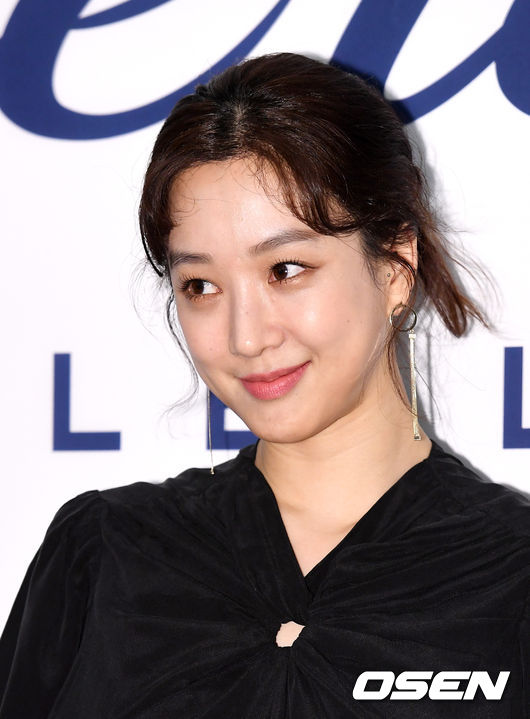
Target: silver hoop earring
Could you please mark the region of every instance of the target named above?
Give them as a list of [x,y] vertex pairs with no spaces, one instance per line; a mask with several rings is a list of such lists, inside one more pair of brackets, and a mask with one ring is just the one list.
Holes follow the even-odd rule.
[[211,467],[210,468],[210,474],[214,476],[213,454],[212,450],[211,431],[211,422],[210,399],[210,391],[207,387],[207,410],[208,432],[208,437]]
[[[416,377],[415,356],[415,345],[416,335],[414,331],[417,320],[417,315],[414,309],[402,303],[395,306],[390,314],[389,319],[390,325],[395,329],[401,332],[408,332],[409,338],[409,359],[410,375],[411,397],[411,407],[413,419],[413,434],[414,440],[421,440],[421,436],[419,431],[417,401]],[[405,312],[404,317],[406,320],[407,314],[410,315],[410,321],[407,326],[401,326],[401,323],[395,324],[395,313],[399,311],[399,318]]]

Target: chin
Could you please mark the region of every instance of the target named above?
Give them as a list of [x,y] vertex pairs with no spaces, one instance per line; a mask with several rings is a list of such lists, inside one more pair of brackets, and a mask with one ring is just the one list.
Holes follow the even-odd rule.
[[283,422],[279,417],[270,422],[257,420],[252,421],[252,418],[242,418],[246,425],[256,436],[264,441],[279,444],[292,444],[301,442],[313,436],[320,431],[316,427],[308,425],[301,420],[293,424],[292,420]]
[[311,438],[323,430],[334,421],[334,416],[320,403],[302,401],[302,398],[287,395],[283,398],[271,401],[262,401],[247,397],[229,403],[225,402],[256,437],[268,442],[282,444],[294,444]]
[[311,436],[311,435],[302,434],[298,432],[285,432],[274,430],[259,432],[252,430],[257,437],[265,442],[269,442],[272,444],[295,444],[303,441]]

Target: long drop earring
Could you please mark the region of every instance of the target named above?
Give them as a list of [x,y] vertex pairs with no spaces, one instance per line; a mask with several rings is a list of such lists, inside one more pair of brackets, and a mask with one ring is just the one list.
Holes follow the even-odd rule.
[[413,430],[414,440],[421,440],[421,436],[419,432],[418,414],[417,405],[416,375],[415,358],[415,343],[416,335],[413,327],[409,331],[409,353],[410,375],[411,397],[411,402],[413,418]]
[[210,461],[211,465],[210,470],[210,474],[213,475],[215,474],[214,470],[213,457],[212,445],[211,434],[211,422],[210,399],[210,391],[208,387],[207,392],[207,410],[208,432],[208,437],[210,456]]
[[[412,308],[402,303],[400,303],[393,308],[389,318],[391,326],[401,332],[408,332],[409,338],[409,357],[410,377],[411,399],[412,423],[414,440],[422,440],[419,429],[417,402],[416,374],[415,357],[415,345],[416,335],[414,331],[417,319],[417,314]],[[394,313],[399,310],[402,311],[407,310],[411,317],[411,321],[408,327],[402,327],[394,325]]]

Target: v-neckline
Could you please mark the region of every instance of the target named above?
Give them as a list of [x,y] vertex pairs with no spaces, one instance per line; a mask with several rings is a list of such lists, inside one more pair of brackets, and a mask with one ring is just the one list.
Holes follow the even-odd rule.
[[423,470],[433,458],[437,454],[443,450],[431,439],[431,448],[428,456],[411,467],[386,490],[338,543],[328,552],[304,575],[297,558],[285,525],[274,491],[264,475],[255,464],[255,459],[259,440],[239,451],[250,460],[250,470],[264,490],[274,522],[280,536],[291,567],[299,582],[308,590],[314,585],[318,575],[344,547],[355,541],[360,542],[368,540],[370,534],[378,524],[377,519],[386,505],[391,502],[394,497],[408,482],[424,474]]

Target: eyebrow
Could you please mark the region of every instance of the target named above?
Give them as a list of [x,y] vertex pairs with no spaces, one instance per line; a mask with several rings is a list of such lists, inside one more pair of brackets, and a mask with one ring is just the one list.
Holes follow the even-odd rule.
[[[267,252],[289,243],[307,241],[317,241],[323,237],[315,233],[314,231],[301,229],[289,229],[276,234],[262,241],[248,249],[248,254],[252,257],[256,257]],[[183,251],[176,249],[169,250],[167,254],[169,269],[173,269],[181,264],[192,263],[196,263],[205,264],[213,262],[213,257],[207,253],[196,253]]]

